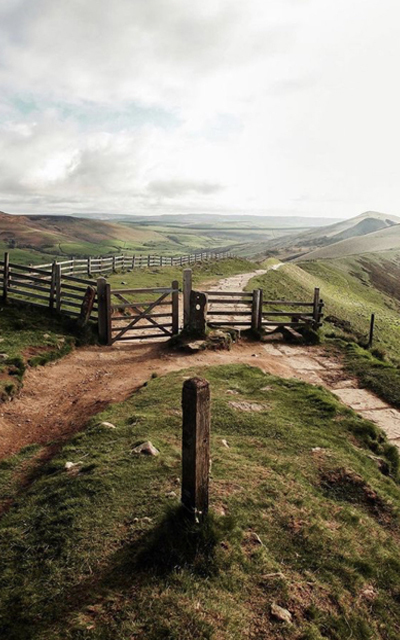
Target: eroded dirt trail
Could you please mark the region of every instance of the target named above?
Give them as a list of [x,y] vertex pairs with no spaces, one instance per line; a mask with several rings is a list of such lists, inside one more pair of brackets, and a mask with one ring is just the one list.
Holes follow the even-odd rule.
[[[259,367],[266,372],[286,378],[296,378],[325,387],[337,394],[343,402],[382,427],[393,442],[400,443],[400,412],[387,405],[369,391],[357,388],[357,382],[346,375],[339,358],[321,347],[290,346],[283,344],[264,344],[244,342],[235,345],[230,352],[223,351],[215,352],[205,351],[192,354],[169,351],[163,343],[143,344],[120,343],[113,347],[90,347],[77,350],[58,362],[29,370],[25,376],[24,387],[19,397],[0,406],[0,458],[14,453],[27,444],[34,443],[44,444],[67,436],[82,429],[90,418],[111,403],[124,400],[149,379],[152,373],[161,375],[184,368],[223,364],[245,363]],[[255,273],[225,279],[219,282],[220,290],[241,290]]]

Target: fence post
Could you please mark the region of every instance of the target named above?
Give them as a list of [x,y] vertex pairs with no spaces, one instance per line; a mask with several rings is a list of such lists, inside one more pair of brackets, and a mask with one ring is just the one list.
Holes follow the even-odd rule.
[[259,290],[259,310],[258,325],[258,329],[261,333],[262,330],[263,316],[263,290],[261,287]]
[[374,334],[375,320],[375,313],[371,314],[370,324],[369,337],[368,344],[368,348],[371,348],[373,343]]
[[116,271],[116,256],[112,256],[112,272],[115,273]]
[[91,257],[89,257],[88,260],[88,276],[91,277],[92,273],[92,268]]
[[61,312],[61,281],[62,275],[61,266],[60,264],[56,264],[55,273],[55,294],[56,310],[58,313]]
[[259,331],[260,302],[260,289],[255,289],[257,290],[253,290],[252,305],[251,321],[251,325],[252,331]]
[[179,281],[173,281],[172,284],[172,334],[176,336],[179,332]]
[[319,324],[320,298],[320,289],[315,287],[314,291],[313,312],[313,327],[315,330],[318,329]]
[[3,280],[3,302],[7,302],[9,284],[10,274],[10,256],[8,252],[5,252],[4,257]]
[[197,523],[208,513],[209,494],[210,441],[210,390],[208,380],[197,378],[192,378],[184,382],[182,393],[183,426],[182,437],[182,503]]
[[56,288],[57,266],[57,262],[53,260],[52,267],[51,282],[50,286],[49,305],[49,309],[54,311],[54,307]]
[[184,315],[184,328],[188,327],[190,323],[190,298],[192,287],[192,269],[185,269],[183,272],[183,293]]
[[102,277],[97,280],[98,316],[98,331],[100,340],[107,345],[111,345],[111,289],[105,278]]

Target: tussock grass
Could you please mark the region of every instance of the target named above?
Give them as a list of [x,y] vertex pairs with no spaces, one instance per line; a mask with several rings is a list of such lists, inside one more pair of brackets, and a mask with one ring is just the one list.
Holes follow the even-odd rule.
[[[225,366],[183,371],[153,379],[128,401],[111,407],[91,421],[88,429],[63,445],[51,459],[38,466],[26,491],[17,490],[21,466],[34,451],[22,453],[0,464],[0,492],[7,495],[8,506],[0,522],[0,614],[4,636],[9,640],[147,639],[208,639],[237,640],[244,638],[339,640],[343,638],[397,640],[400,623],[398,574],[400,569],[399,533],[400,490],[397,481],[397,456],[379,429],[339,403],[332,394],[298,381],[284,381],[247,366]],[[181,387],[188,375],[207,376],[212,388],[212,429],[211,514],[202,528],[186,522],[178,506],[181,438]],[[138,457],[130,452],[137,443],[150,439],[160,451],[158,458]],[[291,626],[275,621],[269,613],[272,602],[289,609],[294,618]],[[232,405],[231,401],[263,405],[263,411],[243,411]],[[77,475],[64,470],[66,461],[81,462]],[[114,423],[116,430],[101,426],[103,421]],[[384,474],[378,460],[387,463]]]

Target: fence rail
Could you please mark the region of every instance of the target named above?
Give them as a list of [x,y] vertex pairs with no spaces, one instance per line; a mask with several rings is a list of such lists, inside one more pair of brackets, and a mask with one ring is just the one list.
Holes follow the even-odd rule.
[[[143,254],[94,257],[56,261],[65,275],[82,275],[84,274],[88,276],[104,274],[131,269],[149,267],[180,266],[190,265],[209,260],[219,260],[234,257],[232,252],[226,249],[218,251],[201,251],[190,254],[178,256],[142,255]],[[32,265],[37,269],[48,270],[52,268],[53,263],[46,263],[48,264]]]

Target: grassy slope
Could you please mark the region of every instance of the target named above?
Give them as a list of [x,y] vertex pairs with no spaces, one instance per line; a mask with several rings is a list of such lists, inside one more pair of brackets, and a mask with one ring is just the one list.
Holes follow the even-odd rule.
[[69,353],[76,343],[81,343],[89,339],[89,332],[85,335],[78,330],[74,322],[65,318],[54,316],[44,310],[35,310],[34,308],[5,306],[0,309],[0,349],[1,353],[0,366],[0,401],[8,396],[13,395],[20,387],[26,366],[37,366],[59,358]]
[[[400,358],[400,322],[399,317],[400,307],[399,300],[393,297],[396,292],[396,279],[399,266],[399,254],[395,252],[384,254],[372,254],[358,258],[350,258],[338,260],[307,262],[300,265],[288,264],[276,271],[270,271],[264,276],[252,280],[249,284],[249,289],[258,286],[263,288],[267,297],[271,299],[284,298],[289,299],[310,300],[314,287],[320,287],[322,296],[325,302],[325,313],[327,317],[336,317],[335,324],[325,323],[321,334],[327,338],[340,338],[348,342],[366,343],[371,312],[376,314],[375,345],[379,359],[362,349],[351,346],[347,349],[347,361],[350,371],[358,375],[362,383],[396,406],[400,407],[400,372],[398,365]],[[381,362],[381,352],[385,352],[392,364]]]
[[[225,366],[196,371],[184,371],[153,380],[127,402],[112,407],[92,421],[87,431],[71,439],[51,461],[33,470],[28,467],[32,448],[0,464],[0,492],[8,508],[0,523],[0,614],[4,636],[9,640],[127,640],[132,638],[182,640],[238,640],[243,638],[303,640],[340,640],[344,638],[397,640],[400,631],[399,586],[400,555],[398,525],[400,490],[394,479],[379,472],[370,450],[386,459],[394,475],[398,454],[386,444],[382,434],[324,391],[297,381],[283,381],[246,366]],[[211,503],[214,514],[199,533],[186,525],[172,505],[178,502],[169,492],[179,493],[181,431],[180,396],[183,379],[192,374],[206,375],[212,386],[212,448]],[[131,448],[149,438],[162,452],[158,458],[135,457]],[[292,627],[272,619],[270,612],[272,602],[288,608],[294,614]],[[257,402],[265,407],[261,412],[246,412],[232,407],[231,401]],[[77,477],[64,471],[66,461],[83,462]],[[18,479],[21,473],[28,488],[19,494]],[[100,426],[103,419],[116,424],[116,430]],[[222,438],[229,440],[229,450],[222,443]],[[226,516],[217,515],[224,508]]]

